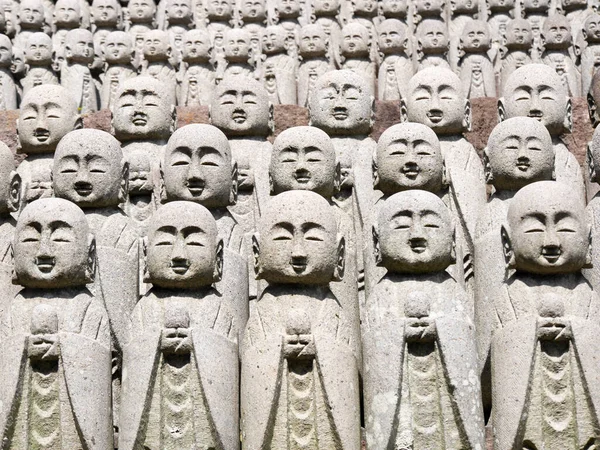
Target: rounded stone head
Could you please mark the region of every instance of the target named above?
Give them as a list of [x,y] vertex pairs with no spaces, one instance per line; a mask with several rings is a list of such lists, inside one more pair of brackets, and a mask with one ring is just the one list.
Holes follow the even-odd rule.
[[439,197],[430,192],[419,190],[407,190],[393,195],[385,201],[378,214],[377,228],[373,231],[377,264],[394,273],[431,273],[443,271],[450,265],[455,262],[454,247],[454,227],[450,211]]
[[234,29],[228,30],[225,36],[224,52],[226,60],[233,62],[240,62],[244,63],[247,62],[250,54],[250,34],[245,30],[237,28],[239,29]]
[[58,27],[79,27],[81,20],[81,12],[80,5],[78,0],[58,0],[55,5],[53,16],[54,24]]
[[571,131],[571,103],[565,87],[562,82],[561,78],[552,67],[542,64],[529,64],[515,70],[509,77],[504,87],[502,97],[498,100],[500,120],[515,117],[531,117],[544,124],[552,136],[561,134],[565,129]]
[[222,80],[214,91],[210,107],[210,118],[212,124],[220,129],[228,136],[268,136],[271,132],[272,107],[268,99],[268,94],[264,86],[253,78],[238,76],[231,76]]
[[103,49],[104,57],[109,64],[127,64],[131,62],[133,54],[133,41],[130,34],[122,31],[113,31],[107,35]]
[[295,18],[299,16],[300,12],[300,2],[297,0],[276,0],[275,5],[276,11],[280,19],[284,19]]
[[167,4],[166,13],[170,24],[179,23],[185,23],[190,21],[193,17],[192,5],[190,0],[168,0]]
[[156,10],[156,3],[152,0],[130,0],[128,4],[129,16],[131,21],[135,23],[143,23],[150,22],[153,20]]
[[136,140],[167,140],[175,127],[175,108],[171,100],[171,96],[165,89],[162,83],[154,78],[139,76],[125,81],[121,86],[117,94],[117,100],[113,112],[112,123],[115,137],[121,141]]
[[253,245],[255,256],[255,269],[258,278],[274,284],[326,285],[330,282],[339,280],[343,276],[344,260],[344,240],[338,236],[336,215],[334,209],[322,196],[310,191],[293,190],[281,193],[270,200],[260,222],[260,232],[253,236]]
[[264,0],[242,0],[240,4],[240,10],[241,16],[244,20],[249,21],[262,21],[266,19],[266,6]]
[[528,13],[539,12],[544,12],[548,10],[550,6],[550,0],[523,0],[523,10]]
[[444,12],[445,6],[445,0],[418,0],[414,2],[415,8],[416,13],[421,16],[440,16]]
[[22,0],[20,3],[18,15],[19,23],[22,28],[39,29],[44,25],[44,7],[41,0]]
[[265,54],[269,55],[272,54],[282,53],[286,51],[285,45],[285,41],[287,36],[285,29],[282,27],[277,25],[273,25],[265,28],[262,38],[262,48]]
[[513,49],[530,49],[533,43],[533,34],[531,25],[528,20],[522,18],[518,18],[510,21],[507,26],[506,39],[506,47]]
[[486,0],[489,9],[494,12],[508,11],[512,10],[515,6],[515,0]]
[[322,16],[335,15],[339,12],[340,6],[340,0],[316,0],[312,2],[313,10],[317,16]]
[[21,179],[15,170],[16,166],[13,153],[6,144],[0,141],[0,217],[7,217],[11,212],[19,211],[21,195]]
[[447,51],[449,44],[448,35],[445,23],[439,20],[430,19],[426,19],[419,24],[416,31],[417,40],[417,44],[420,50],[424,53],[439,53]]
[[578,272],[591,263],[591,228],[588,222],[584,203],[580,197],[570,186],[554,181],[541,181],[526,186],[517,192],[509,206],[507,218],[507,227],[502,227],[502,238],[509,267],[512,267],[519,271],[542,275],[552,275]]
[[563,14],[554,14],[545,19],[542,34],[544,45],[547,49],[558,48],[568,48],[572,43],[571,27],[568,19]]
[[25,60],[27,64],[35,66],[46,66],[52,64],[52,40],[48,35],[42,32],[35,32],[28,38],[24,53]]
[[378,46],[380,51],[384,54],[395,54],[399,52],[404,52],[407,44],[406,32],[407,30],[406,25],[399,20],[395,19],[387,19],[380,23],[377,29],[378,33]]
[[70,132],[59,142],[54,158],[53,173],[53,187],[55,196],[69,200],[83,208],[99,208],[111,206],[117,206],[124,201],[127,190],[128,166],[124,160],[120,144],[113,136],[106,132],[94,129],[82,129]]
[[228,20],[232,15],[232,2],[229,0],[209,0],[206,4],[206,9],[208,17],[213,20]]
[[163,30],[151,30],[144,34],[144,45],[143,50],[144,58],[149,61],[156,61],[167,60],[171,54],[171,47],[168,33]]
[[94,46],[92,33],[86,29],[78,29],[80,28],[71,30],[66,34],[65,43],[65,56],[68,61],[80,64],[90,64],[94,59]]
[[93,0],[91,7],[91,15],[94,24],[99,27],[108,27],[115,26],[119,23],[121,16],[121,8],[119,3],[115,0]]
[[589,43],[600,43],[600,14],[596,13],[591,13],[584,22],[584,26],[582,32],[584,39]]
[[432,129],[420,123],[403,122],[390,127],[380,136],[375,157],[375,187],[388,195],[411,189],[420,189],[436,193],[441,192],[445,184],[444,167],[439,140]]
[[183,49],[182,47],[183,60],[189,63],[200,62],[204,62],[210,59],[212,50],[209,33],[204,30],[198,29],[193,29],[185,32],[183,39]]
[[269,171],[272,194],[293,190],[305,190],[312,191],[329,200],[334,193],[339,175],[339,168],[336,161],[335,149],[328,135],[318,128],[306,126],[298,126],[283,131],[274,141]]
[[451,69],[441,68],[427,68],[418,72],[409,80],[406,101],[402,100],[403,111],[406,121],[421,123],[431,128],[439,135],[459,134],[470,128],[470,103],[466,97],[459,77]]
[[0,67],[8,68],[12,65],[13,49],[12,44],[9,37],[3,34],[0,34]]
[[517,190],[534,182],[554,179],[555,152],[550,134],[540,122],[534,119],[521,117],[515,117],[500,123],[495,127],[489,137],[487,146],[484,152],[484,156],[487,182],[493,185],[498,190]]
[[24,97],[21,103],[19,118],[17,122],[17,130],[19,141],[19,152],[30,154],[53,153],[61,138],[69,132],[81,126],[81,119],[77,110],[77,104],[67,89],[58,85],[41,85],[30,89]]
[[301,56],[309,58],[314,57],[324,56],[327,54],[328,46],[328,39],[322,27],[317,24],[310,24],[302,27],[300,32],[299,53]]
[[146,253],[146,268],[145,281],[164,288],[181,289],[189,289],[206,287],[220,280],[222,271],[222,261],[223,243],[219,238],[215,220],[209,211],[200,204],[182,201],[175,201],[163,205],[153,214],[149,224]]
[[350,22],[342,28],[341,32],[342,34],[342,40],[340,46],[340,51],[343,56],[348,58],[365,57],[369,55],[369,32],[365,26],[357,22]]
[[200,124],[191,124],[183,127],[174,132],[168,141],[162,164],[162,174],[164,186],[163,194],[166,201],[185,200],[198,203],[210,209],[226,207],[232,203],[235,194],[233,177],[235,173],[230,147],[227,138],[224,133],[212,125]]
[[454,15],[461,14],[475,14],[478,12],[479,2],[472,0],[450,0],[450,6],[451,10]]
[[404,18],[407,16],[408,8],[408,0],[381,0],[380,3],[382,13],[384,17],[389,18]]
[[16,227],[14,243],[14,266],[16,283],[25,287],[51,289],[83,286],[93,280],[95,261],[95,243],[82,210],[72,202],[57,198],[36,200],[25,207],[19,217]]
[[309,107],[310,125],[318,127],[330,135],[366,135],[370,133],[373,122],[373,111],[374,99],[372,89],[364,78],[350,70],[329,71],[318,78],[316,83],[309,96]]
[[471,20],[464,26],[460,41],[462,49],[467,52],[485,52],[490,48],[491,42],[490,31],[486,22],[478,20]]

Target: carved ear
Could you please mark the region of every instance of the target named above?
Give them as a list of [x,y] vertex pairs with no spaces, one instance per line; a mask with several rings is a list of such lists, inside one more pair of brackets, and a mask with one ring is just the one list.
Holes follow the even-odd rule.
[[572,121],[572,103],[571,98],[567,98],[567,104],[565,117],[563,125],[565,129],[566,130],[570,133],[571,133],[573,124]]
[[403,122],[408,122],[407,111],[407,104],[405,99],[401,97],[400,102],[400,121]]
[[338,236],[337,255],[337,260],[333,275],[333,281],[342,281],[344,275],[345,267],[345,240],[343,236]]
[[139,238],[140,242],[140,246],[142,250],[142,279],[144,283],[150,283],[151,281],[149,273],[147,257],[148,257],[148,237],[144,236]]
[[16,212],[20,210],[21,204],[21,197],[22,181],[20,175],[16,171],[12,171],[10,175],[10,179],[8,200],[7,204],[9,212]]
[[376,105],[374,96],[371,96],[371,112],[369,122],[369,129],[372,129],[374,125],[375,121],[375,105]]
[[271,173],[268,174],[269,188],[269,195],[272,196],[276,195],[275,192],[274,188],[274,184],[273,179]]
[[594,100],[593,96],[589,92],[587,95],[587,101],[589,116],[593,126],[596,127],[598,123],[598,120],[596,116],[597,107]]
[[229,203],[230,205],[234,205],[237,203],[239,183],[239,176],[238,165],[236,161],[232,161],[232,182]]
[[591,145],[591,142],[587,144],[586,153],[586,162],[587,162],[589,178],[591,182],[594,182],[597,176],[597,171],[595,167]]
[[341,166],[340,162],[337,162],[336,164],[333,183],[333,194],[334,196],[340,192],[341,188],[342,179],[341,170]]
[[375,261],[377,266],[382,266],[382,256],[380,248],[378,231],[377,230],[376,226],[372,226],[372,236],[373,250]]
[[262,269],[260,266],[260,250],[259,237],[259,233],[254,233],[252,236],[252,246],[253,260],[253,264],[255,275],[255,279],[261,279],[262,275]]
[[274,134],[275,130],[274,108],[274,106],[270,101],[269,104],[269,117],[268,126],[271,134]]
[[[119,195],[119,202],[122,203],[126,201],[128,197],[129,177],[129,161],[123,161]],[[161,180],[162,178],[162,171],[161,173]]]
[[171,115],[170,132],[169,136],[170,135],[176,131],[177,127],[177,112],[176,107],[173,103],[171,106]]
[[77,114],[75,118],[74,127],[73,125],[73,130],[78,130],[83,128],[83,119],[81,115]]
[[471,113],[471,105],[470,100],[467,99],[465,103],[465,110],[463,122],[463,129],[466,131],[471,131],[472,118]]
[[501,237],[506,267],[509,268],[513,268],[515,264],[515,260],[509,233],[506,227],[503,224],[501,227]]
[[160,203],[165,204],[163,203],[167,203],[168,200],[165,186],[164,179],[163,161],[161,160],[159,163],[159,170],[158,185],[157,187],[159,194]]
[[410,46],[410,42],[409,38],[405,38],[403,41],[403,45],[404,51],[407,56],[409,56],[411,55]]
[[10,263],[11,269],[11,283],[14,285],[20,285],[19,280],[15,269],[14,260],[14,249],[13,242],[11,242],[10,241],[8,250],[11,264]]
[[213,282],[217,282],[221,281],[223,273],[223,257],[224,249],[223,240],[219,239],[216,249],[215,266],[213,277]]
[[450,256],[450,263],[455,265],[456,261],[456,228],[453,222],[452,227],[452,246]]
[[444,159],[442,159],[442,186],[445,188],[449,187],[450,183],[450,178],[448,174],[447,169],[446,163]]
[[378,170],[377,161],[375,156],[373,156],[372,161],[372,168],[373,188],[375,189],[379,189],[380,178],[379,177]]
[[490,184],[489,185],[493,184],[493,176],[489,159],[489,151],[487,146],[486,146],[483,151],[483,157],[484,175],[486,184]]
[[88,253],[87,264],[85,270],[85,279],[86,283],[91,283],[94,281],[96,268],[96,242],[94,237],[91,233],[88,237]]
[[505,109],[504,102],[503,98],[499,98],[497,103],[498,113],[498,118],[499,122],[502,122],[507,119]]
[[586,255],[585,263],[583,267],[584,268],[589,269],[595,267],[593,266],[592,253],[592,244],[593,244],[592,240],[593,238],[592,233],[592,229],[591,225],[588,225],[588,245]]

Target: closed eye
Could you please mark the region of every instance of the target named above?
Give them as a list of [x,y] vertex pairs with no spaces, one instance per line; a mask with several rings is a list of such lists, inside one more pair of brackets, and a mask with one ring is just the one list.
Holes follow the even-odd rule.
[[160,241],[156,243],[155,246],[169,246],[173,244],[169,241]]
[[172,162],[172,166],[182,166],[189,165],[189,162],[187,161],[177,161],[173,163]]
[[32,238],[28,238],[22,239],[21,243],[22,242],[37,242],[40,240],[37,238],[30,237]]
[[280,236],[276,237],[272,240],[279,241],[286,241],[291,240],[291,238],[287,236]]

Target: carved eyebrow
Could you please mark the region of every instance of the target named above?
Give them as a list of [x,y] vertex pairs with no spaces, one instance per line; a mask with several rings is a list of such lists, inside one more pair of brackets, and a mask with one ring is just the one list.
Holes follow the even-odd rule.
[[274,224],[271,229],[280,228],[282,228],[290,233],[293,233],[294,227],[291,223],[287,222],[278,222]]
[[52,230],[55,230],[59,228],[67,228],[72,229],[73,227],[72,225],[64,221],[60,220],[56,220],[49,223],[50,227]]
[[204,230],[197,226],[187,226],[182,229],[181,232],[182,233],[184,237],[188,237],[191,234],[196,233],[203,234],[207,234]]
[[46,108],[60,108],[62,107],[58,104],[54,102],[48,102],[43,104],[43,106]]
[[222,97],[226,95],[231,95],[235,96],[237,95],[237,91],[235,90],[227,90],[221,94],[221,98]]
[[158,228],[156,231],[157,232],[168,233],[166,234],[176,235],[177,231],[177,230],[175,227],[166,225]]
[[403,210],[397,212],[391,216],[390,220],[394,220],[394,219],[407,217],[411,218],[413,216],[413,212],[408,210]]
[[129,89],[122,92],[121,97],[123,97],[128,95],[135,96],[137,92],[135,89]]
[[317,223],[313,222],[310,222],[303,224],[302,228],[306,233],[306,231],[314,229],[325,230],[325,227]]

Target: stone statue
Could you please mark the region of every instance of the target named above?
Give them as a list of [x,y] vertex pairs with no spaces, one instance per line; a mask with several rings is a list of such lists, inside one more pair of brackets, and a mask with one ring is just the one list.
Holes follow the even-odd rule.
[[293,58],[297,58],[298,52],[298,40],[301,26],[300,21],[301,9],[299,0],[274,0],[274,16],[272,22],[280,27],[284,30],[285,37],[284,39],[286,52]]
[[567,185],[550,181],[543,181],[526,186],[515,195],[508,211],[507,225],[501,230],[508,268],[515,270],[507,280],[502,295],[494,299],[498,324],[491,343],[494,446],[498,448],[547,448],[578,449],[598,445],[598,406],[600,399],[596,388],[598,376],[595,345],[600,329],[598,325],[600,306],[598,297],[581,273],[581,269],[590,263],[590,227],[581,198]]
[[597,67],[600,66],[600,14],[594,13],[589,15],[585,21],[582,32],[582,36],[586,43],[581,54],[581,64],[582,92],[585,96],[589,91],[592,83],[592,78],[597,71]]
[[285,29],[277,25],[266,27],[263,37],[262,50],[265,56],[259,71],[261,79],[269,95],[269,99],[272,104],[297,104],[297,60],[288,54],[286,48],[286,34]]
[[413,19],[414,24],[418,25],[422,19],[435,18],[443,20],[446,16],[446,0],[431,0],[429,1],[419,0],[414,2]]
[[84,28],[82,25],[82,14],[79,0],[58,0],[55,5],[53,13],[52,28],[52,35],[53,49],[56,55],[54,59],[60,59],[64,60],[64,45],[67,33],[70,30],[78,28]]
[[122,28],[122,11],[121,6],[117,0],[93,0],[91,3],[91,16],[92,32],[95,34],[101,31],[109,32]]
[[102,109],[112,109],[116,102],[117,94],[122,84],[127,80],[136,76],[136,70],[133,65],[133,59],[134,49],[131,34],[123,31],[113,31],[107,35],[103,51],[104,59],[106,64],[105,69],[101,77],[102,83],[100,93]]
[[346,315],[327,285],[343,275],[344,243],[338,232],[334,211],[326,200],[314,192],[290,191],[278,195],[271,200],[261,222],[260,232],[254,239],[257,277],[270,284],[253,307],[247,326],[242,347],[241,391],[242,439],[244,449],[270,448],[285,449],[304,448],[335,450],[360,450],[359,402],[357,361],[354,354]]
[[567,89],[567,95],[574,97],[581,97],[581,76],[577,67],[576,56],[574,52],[569,22],[564,15],[556,14],[550,16],[545,20],[542,35],[544,50],[541,57],[543,63],[555,69]]
[[509,77],[516,69],[532,62],[532,54],[534,42],[534,35],[529,20],[518,18],[510,21],[507,26],[506,37],[504,47],[501,51],[500,74],[500,91],[502,91]]
[[5,35],[0,34],[0,110],[13,110],[17,109],[17,88],[11,68],[13,55],[13,48],[10,39]]
[[508,23],[514,18],[515,0],[486,0],[488,15],[487,22],[492,35],[492,42],[497,49],[506,37],[506,34]]
[[266,0],[242,0],[239,2],[238,15],[243,28],[250,34],[251,51],[255,57],[261,54],[261,41],[267,21],[266,6]]
[[465,94],[458,76],[448,69],[427,68],[414,75],[409,82],[407,100],[402,102],[401,107],[405,120],[421,123],[432,128],[439,138],[452,194],[461,213],[466,232],[465,237],[457,236],[460,247],[470,250],[465,252],[466,259],[462,263],[465,268],[465,276],[468,280],[472,274],[470,257],[473,253],[473,240],[477,218],[481,208],[485,205],[486,195],[483,168],[480,158],[472,145],[461,134],[470,128],[470,103]]
[[230,206],[235,204],[237,195],[237,164],[232,161],[231,149],[224,133],[212,125],[200,124],[189,124],[175,131],[169,139],[161,165],[160,197],[163,202],[188,201],[198,203],[209,209],[215,220],[219,236],[224,245],[222,282],[216,284],[216,288],[227,300],[241,332],[248,318],[248,265],[246,259],[237,253],[245,237],[245,231],[229,211]]
[[375,450],[387,448],[450,449],[461,448],[484,449],[484,422],[480,399],[481,392],[477,373],[477,358],[473,324],[462,308],[467,296],[462,286],[445,271],[454,261],[453,222],[449,210],[435,194],[418,190],[409,190],[391,196],[381,208],[374,236],[378,263],[388,271],[369,296],[363,331],[365,417],[367,448]]
[[18,172],[22,179],[23,206],[39,198],[51,197],[52,193],[52,185],[51,174],[54,152],[59,141],[69,132],[82,126],[81,119],[77,110],[77,105],[69,91],[61,86],[45,85],[32,88],[23,98],[17,123],[18,145],[17,152],[28,155],[26,159],[18,166]]
[[176,67],[181,61],[184,42],[184,36],[186,32],[193,28],[194,24],[193,9],[192,0],[167,0],[165,11],[166,14],[164,28],[168,33],[172,49],[171,62]]
[[15,0],[2,0],[2,7],[4,11],[4,20],[5,18],[4,29],[5,29],[4,34],[12,38],[14,37],[17,30],[17,16],[19,5]]
[[82,29],[74,29],[67,32],[65,43],[65,62],[61,68],[61,83],[70,93],[77,103],[79,111],[83,114],[94,112],[99,109],[99,93],[91,73],[89,67],[94,61],[94,49],[92,33],[88,30]]
[[161,82],[151,77],[136,77],[127,80],[123,83],[117,95],[117,100],[113,110],[112,125],[115,137],[122,143],[124,156],[129,163],[129,196],[125,206],[125,212],[137,223],[141,235],[145,235],[148,220],[156,208],[158,201],[153,194],[158,181],[160,160],[166,143],[175,128],[176,110],[169,93]]
[[301,28],[299,48],[300,64],[298,70],[298,104],[304,107],[308,106],[308,100],[311,93],[318,78],[325,73],[335,69],[334,63],[329,56],[329,47],[330,41],[324,31],[318,23],[306,25]]
[[533,43],[536,50],[540,49],[542,46],[541,34],[543,29],[545,20],[548,16],[550,8],[550,0],[523,0],[522,9],[524,19],[525,19],[530,26],[533,37]]
[[313,0],[312,2],[313,22],[321,27],[329,39],[329,50],[331,54],[330,56],[333,60],[333,52],[335,48],[335,45],[341,35],[340,18],[341,10],[340,0]]
[[163,30],[152,30],[144,34],[145,39],[143,53],[145,62],[142,67],[141,75],[155,78],[163,85],[165,90],[170,94],[170,99],[171,103],[175,104],[176,98],[176,89],[177,85],[176,78],[176,72],[170,61],[172,50],[168,33]]
[[574,156],[560,139],[560,136],[565,130],[569,132],[571,128],[571,102],[561,78],[551,67],[541,64],[530,64],[516,70],[508,79],[498,103],[500,120],[513,117],[524,116],[535,118],[544,124],[552,136],[555,153],[555,169],[556,181],[567,184],[585,200],[585,191],[582,172],[579,164]]
[[[222,56],[225,42],[224,39],[225,33],[232,28],[233,12],[233,7],[232,0],[208,0],[205,2],[199,2],[205,5],[206,10],[205,12],[208,23],[205,25],[210,36],[215,55],[217,62]],[[197,23],[197,28],[200,28]]]
[[480,367],[482,373],[485,411],[489,412],[491,405],[489,361],[489,346],[495,322],[494,298],[499,295],[506,277],[506,272],[500,231],[506,220],[508,208],[517,192],[525,186],[534,182],[554,179],[554,163],[555,155],[551,137],[544,125],[534,119],[525,117],[514,117],[498,124],[491,133],[484,154],[486,181],[491,188],[491,194],[485,206],[480,212],[476,227],[474,264],[475,278],[475,319],[480,355]]
[[95,242],[82,211],[71,202],[61,199],[42,199],[25,207],[18,219],[14,243],[15,282],[24,287],[13,300],[3,316],[2,343],[0,349],[3,363],[0,367],[4,388],[1,395],[4,407],[0,415],[0,429],[7,449],[39,448],[70,448],[113,449],[112,414],[110,402],[111,364],[109,320],[101,302],[85,285],[93,280],[95,261]]
[[14,46],[21,48],[27,48],[27,43],[32,34],[38,32],[44,32],[44,8],[41,0],[22,0],[19,5],[17,16],[18,21],[17,26],[17,32],[14,39]]
[[352,17],[350,23],[354,22],[360,24],[365,27],[368,33],[368,44],[370,51],[371,59],[376,60],[377,54],[376,50],[377,40],[377,32],[375,25],[378,20],[377,13],[378,15],[378,4],[377,0],[351,0],[352,12]]
[[184,42],[182,58],[183,62],[180,69],[179,74],[181,81],[181,86],[179,91],[178,102],[179,106],[205,106],[209,104],[215,84],[215,72],[214,67],[211,61],[212,49],[208,33],[203,30],[197,29],[187,31],[184,37]]
[[144,37],[145,33],[155,28],[156,3],[152,0],[129,0],[126,12],[126,29],[131,36],[135,47],[135,63],[137,67],[141,62],[143,57]]
[[587,93],[587,97],[588,109],[590,120],[594,129],[600,122],[600,110],[597,108],[600,107],[600,76],[597,71],[592,78],[591,83],[590,89]]
[[408,0],[381,0],[379,4],[380,4],[380,8],[379,15],[386,19],[397,19],[402,21],[406,24],[408,13]]
[[353,71],[365,80],[374,93],[377,75],[376,64],[371,58],[371,46],[372,42],[367,28],[359,22],[350,22],[341,29],[342,38],[340,44],[340,54],[342,58],[342,68]]
[[463,36],[463,31],[466,24],[479,17],[480,0],[451,0],[450,5],[450,19],[448,23],[448,33],[450,37],[449,52],[449,58],[450,64],[453,70],[457,71],[461,54],[459,49],[461,36]]
[[580,46],[582,38],[581,33],[582,32],[585,20],[593,8],[588,8],[588,0],[562,0],[561,3],[563,13],[570,23],[570,30],[573,37],[573,42]]
[[249,32],[243,29],[235,28],[227,31],[225,35],[224,58],[226,65],[223,71],[223,75],[219,74],[218,78],[241,75],[239,76],[253,77],[255,71],[254,60],[260,55],[254,55],[251,48]]
[[460,41],[460,50],[464,53],[459,62],[460,72],[460,77],[463,84],[463,89],[469,99],[483,97],[496,97],[496,83],[494,66],[489,54],[491,46],[491,40],[489,28],[486,22],[477,20],[472,20],[464,26]]
[[41,32],[31,33],[24,51],[24,55],[26,66],[26,72],[24,76],[20,81],[24,97],[33,87],[41,85],[58,85],[59,81],[52,67],[52,39],[46,34]]
[[226,302],[212,285],[221,277],[223,243],[218,237],[216,224],[210,213],[203,206],[190,202],[176,201],[161,207],[152,217],[147,240],[145,277],[153,287],[137,304],[132,316],[131,338],[125,348],[119,448],[126,450],[142,448],[155,450],[162,449],[205,448],[224,450],[235,450],[239,448],[239,374],[237,336],[236,324]]
[[426,19],[419,23],[416,29],[417,54],[418,68],[420,70],[430,67],[450,68],[448,60],[449,42],[446,24],[442,20]]

